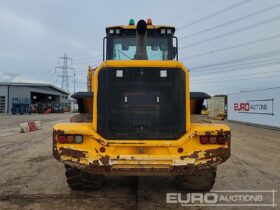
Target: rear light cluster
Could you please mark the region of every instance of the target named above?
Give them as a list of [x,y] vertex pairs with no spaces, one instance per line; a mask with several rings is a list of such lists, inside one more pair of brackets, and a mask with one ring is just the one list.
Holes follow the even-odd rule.
[[79,144],[83,142],[83,136],[79,135],[60,135],[62,136],[58,136],[58,142],[63,144],[64,143],[77,143]]
[[226,135],[222,135],[212,136],[209,135],[205,136],[200,136],[200,143],[203,144],[225,144],[227,142],[228,136]]

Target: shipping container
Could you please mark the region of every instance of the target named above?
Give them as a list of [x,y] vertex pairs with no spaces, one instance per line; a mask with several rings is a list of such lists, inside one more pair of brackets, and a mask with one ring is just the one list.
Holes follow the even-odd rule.
[[228,119],[230,120],[248,123],[260,125],[280,128],[280,87],[276,87],[278,88],[273,88],[258,90],[242,92],[228,95]]
[[225,97],[223,96],[217,97],[215,96],[213,97],[207,101],[207,107],[208,117],[212,119],[223,120],[225,119]]

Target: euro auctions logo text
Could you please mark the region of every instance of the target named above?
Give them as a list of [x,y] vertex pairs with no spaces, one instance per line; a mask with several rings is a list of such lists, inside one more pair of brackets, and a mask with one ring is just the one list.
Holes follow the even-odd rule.
[[237,103],[233,103],[233,110],[236,112],[240,113],[257,114],[261,114],[274,115],[273,108],[274,99],[260,99],[258,100],[249,100],[242,102]]
[[276,207],[277,205],[275,202],[275,196],[276,190],[222,190],[218,191],[214,191],[205,193],[195,192],[197,193],[166,193],[166,204],[178,204],[185,207],[194,206],[239,206],[237,207],[246,206],[255,206],[268,207]]
[[246,112],[250,111],[250,103],[234,103],[234,110],[237,111],[248,111]]

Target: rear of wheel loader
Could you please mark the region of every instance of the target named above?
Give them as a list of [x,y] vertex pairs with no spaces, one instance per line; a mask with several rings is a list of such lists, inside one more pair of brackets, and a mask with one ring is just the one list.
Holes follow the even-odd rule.
[[174,37],[175,28],[167,26],[154,26],[150,20],[146,22],[142,20],[135,26],[132,20],[129,25],[109,27],[106,29],[107,35],[104,41],[104,62],[95,69],[89,69],[88,92],[84,93],[78,93],[72,96],[78,100],[80,114],[72,118],[70,123],[61,123],[54,126],[53,141],[53,154],[55,158],[65,164],[67,181],[72,190],[97,189],[101,187],[107,175],[162,176],[174,176],[178,187],[185,190],[209,190],[214,186],[217,165],[227,160],[230,155],[230,142],[231,134],[228,126],[220,124],[191,124],[190,110],[189,70],[182,63],[177,61],[178,50],[176,37]]

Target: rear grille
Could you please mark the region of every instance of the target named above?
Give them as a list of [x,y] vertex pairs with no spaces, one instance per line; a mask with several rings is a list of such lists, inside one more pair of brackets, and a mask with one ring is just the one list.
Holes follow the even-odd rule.
[[119,68],[117,69],[107,68],[99,71],[98,86],[98,99],[97,106],[98,110],[97,121],[97,130],[100,135],[109,139],[177,139],[185,133],[186,122],[185,85],[185,75],[183,71],[179,69],[142,68]]

